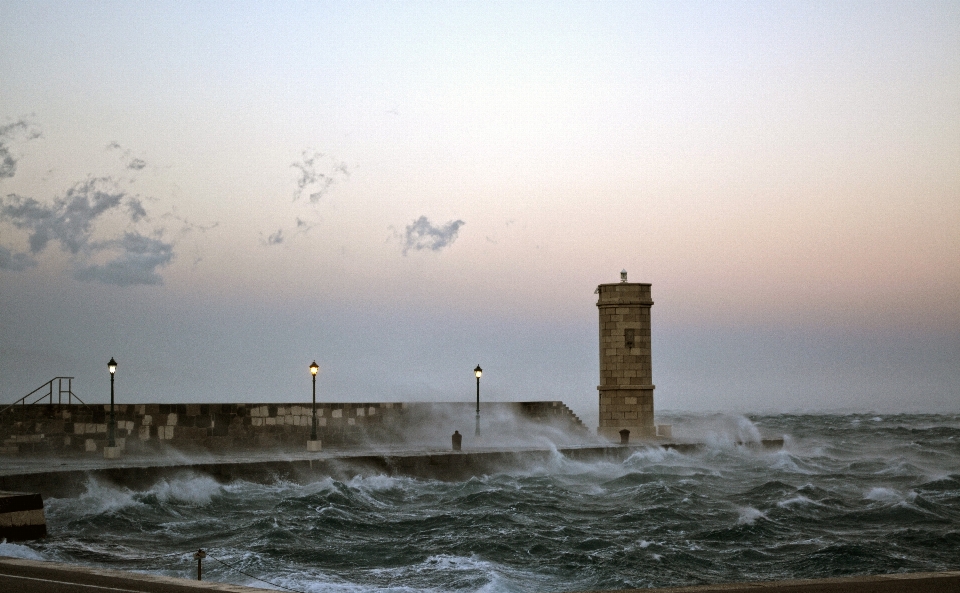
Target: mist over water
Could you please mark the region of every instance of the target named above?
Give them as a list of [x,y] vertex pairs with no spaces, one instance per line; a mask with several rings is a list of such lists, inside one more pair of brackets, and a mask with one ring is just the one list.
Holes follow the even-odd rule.
[[[49,537],[29,544],[0,544],[0,554],[193,578],[197,566],[191,554],[199,548],[262,579],[300,591],[560,591],[673,586],[721,582],[960,569],[960,415],[776,415],[745,417],[676,415],[660,419],[674,424],[674,432],[700,438],[707,447],[690,455],[649,446],[622,462],[575,462],[556,452],[547,464],[455,482],[363,474],[341,480],[326,478],[304,484],[280,482],[267,485],[238,481],[223,485],[206,476],[186,474],[137,492],[90,481],[83,496],[45,501]],[[264,587],[268,586],[209,559],[204,562],[204,579]],[[784,450],[768,451],[737,445],[762,436],[785,437]]]

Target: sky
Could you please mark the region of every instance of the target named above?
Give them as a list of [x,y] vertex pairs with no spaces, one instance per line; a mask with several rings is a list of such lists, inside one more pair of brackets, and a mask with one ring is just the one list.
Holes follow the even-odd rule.
[[751,413],[794,411],[956,412],[960,407],[960,2],[150,2],[0,2],[0,402],[11,402],[55,376],[73,376],[76,395],[95,404],[110,399],[106,360],[117,359],[117,402],[296,401],[310,397],[309,363],[319,363],[318,398],[327,401],[456,401],[475,398],[474,365],[483,365],[481,400],[563,400],[590,425],[596,423],[598,370],[596,285],[620,279],[653,284],[653,369],[657,410]]

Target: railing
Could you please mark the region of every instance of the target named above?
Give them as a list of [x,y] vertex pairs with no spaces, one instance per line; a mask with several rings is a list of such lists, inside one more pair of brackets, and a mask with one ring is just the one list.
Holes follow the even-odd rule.
[[[63,398],[65,394],[68,400],[67,404],[72,404],[75,398],[81,405],[87,405],[77,395],[72,392],[72,379],[75,377],[55,377],[32,391],[26,395],[5,407],[0,410],[0,414],[18,405],[25,406],[39,404],[46,398],[48,405],[53,405],[54,385],[55,381],[57,384],[57,401],[58,405],[63,404]],[[33,401],[27,401],[33,397]],[[66,382],[66,388],[63,387]]]

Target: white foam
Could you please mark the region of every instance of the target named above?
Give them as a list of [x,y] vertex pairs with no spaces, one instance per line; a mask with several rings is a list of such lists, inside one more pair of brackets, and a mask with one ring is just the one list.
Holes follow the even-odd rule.
[[761,519],[768,520],[767,516],[762,512],[752,507],[745,507],[738,509],[739,515],[737,523],[740,524],[753,525],[757,519]]
[[24,559],[42,561],[47,559],[39,553],[26,545],[11,543],[7,543],[5,539],[0,544],[0,556]]
[[794,506],[819,505],[807,497],[806,496],[798,495],[798,496],[785,500],[778,502],[777,506],[781,508],[788,508]]
[[209,476],[198,476],[182,479],[162,480],[149,489],[145,494],[154,494],[160,502],[165,503],[174,502],[185,503],[196,506],[205,506],[209,504],[214,496],[223,493],[223,487]]
[[864,496],[865,499],[878,502],[891,503],[898,503],[903,501],[906,498],[894,489],[882,487],[873,487]]
[[137,498],[134,492],[126,488],[103,484],[91,477],[85,485],[86,491],[75,499],[66,499],[50,498],[45,503],[45,512],[49,518],[56,519],[61,513],[69,514],[72,518],[105,514],[112,514],[128,508],[144,505]]

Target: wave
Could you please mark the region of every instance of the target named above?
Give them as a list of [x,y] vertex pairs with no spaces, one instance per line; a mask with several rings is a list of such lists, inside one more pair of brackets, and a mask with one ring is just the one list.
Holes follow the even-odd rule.
[[[302,591],[483,591],[487,592],[676,586],[725,581],[828,576],[904,569],[929,570],[956,569],[960,514],[960,457],[954,432],[958,417],[869,415],[683,416],[673,416],[674,431],[705,443],[700,450],[683,452],[652,445],[639,448],[623,461],[570,459],[554,447],[544,461],[459,482],[364,474],[302,482],[278,480],[267,484],[238,481],[223,484],[200,474],[185,473],[134,491],[91,479],[81,496],[46,500],[49,538],[32,544],[0,544],[0,555],[34,554],[49,559],[187,577],[196,575],[191,553],[199,546],[250,574]],[[254,586],[264,584],[211,562],[203,568],[211,579]],[[784,434],[786,446],[776,452],[737,444]]]

